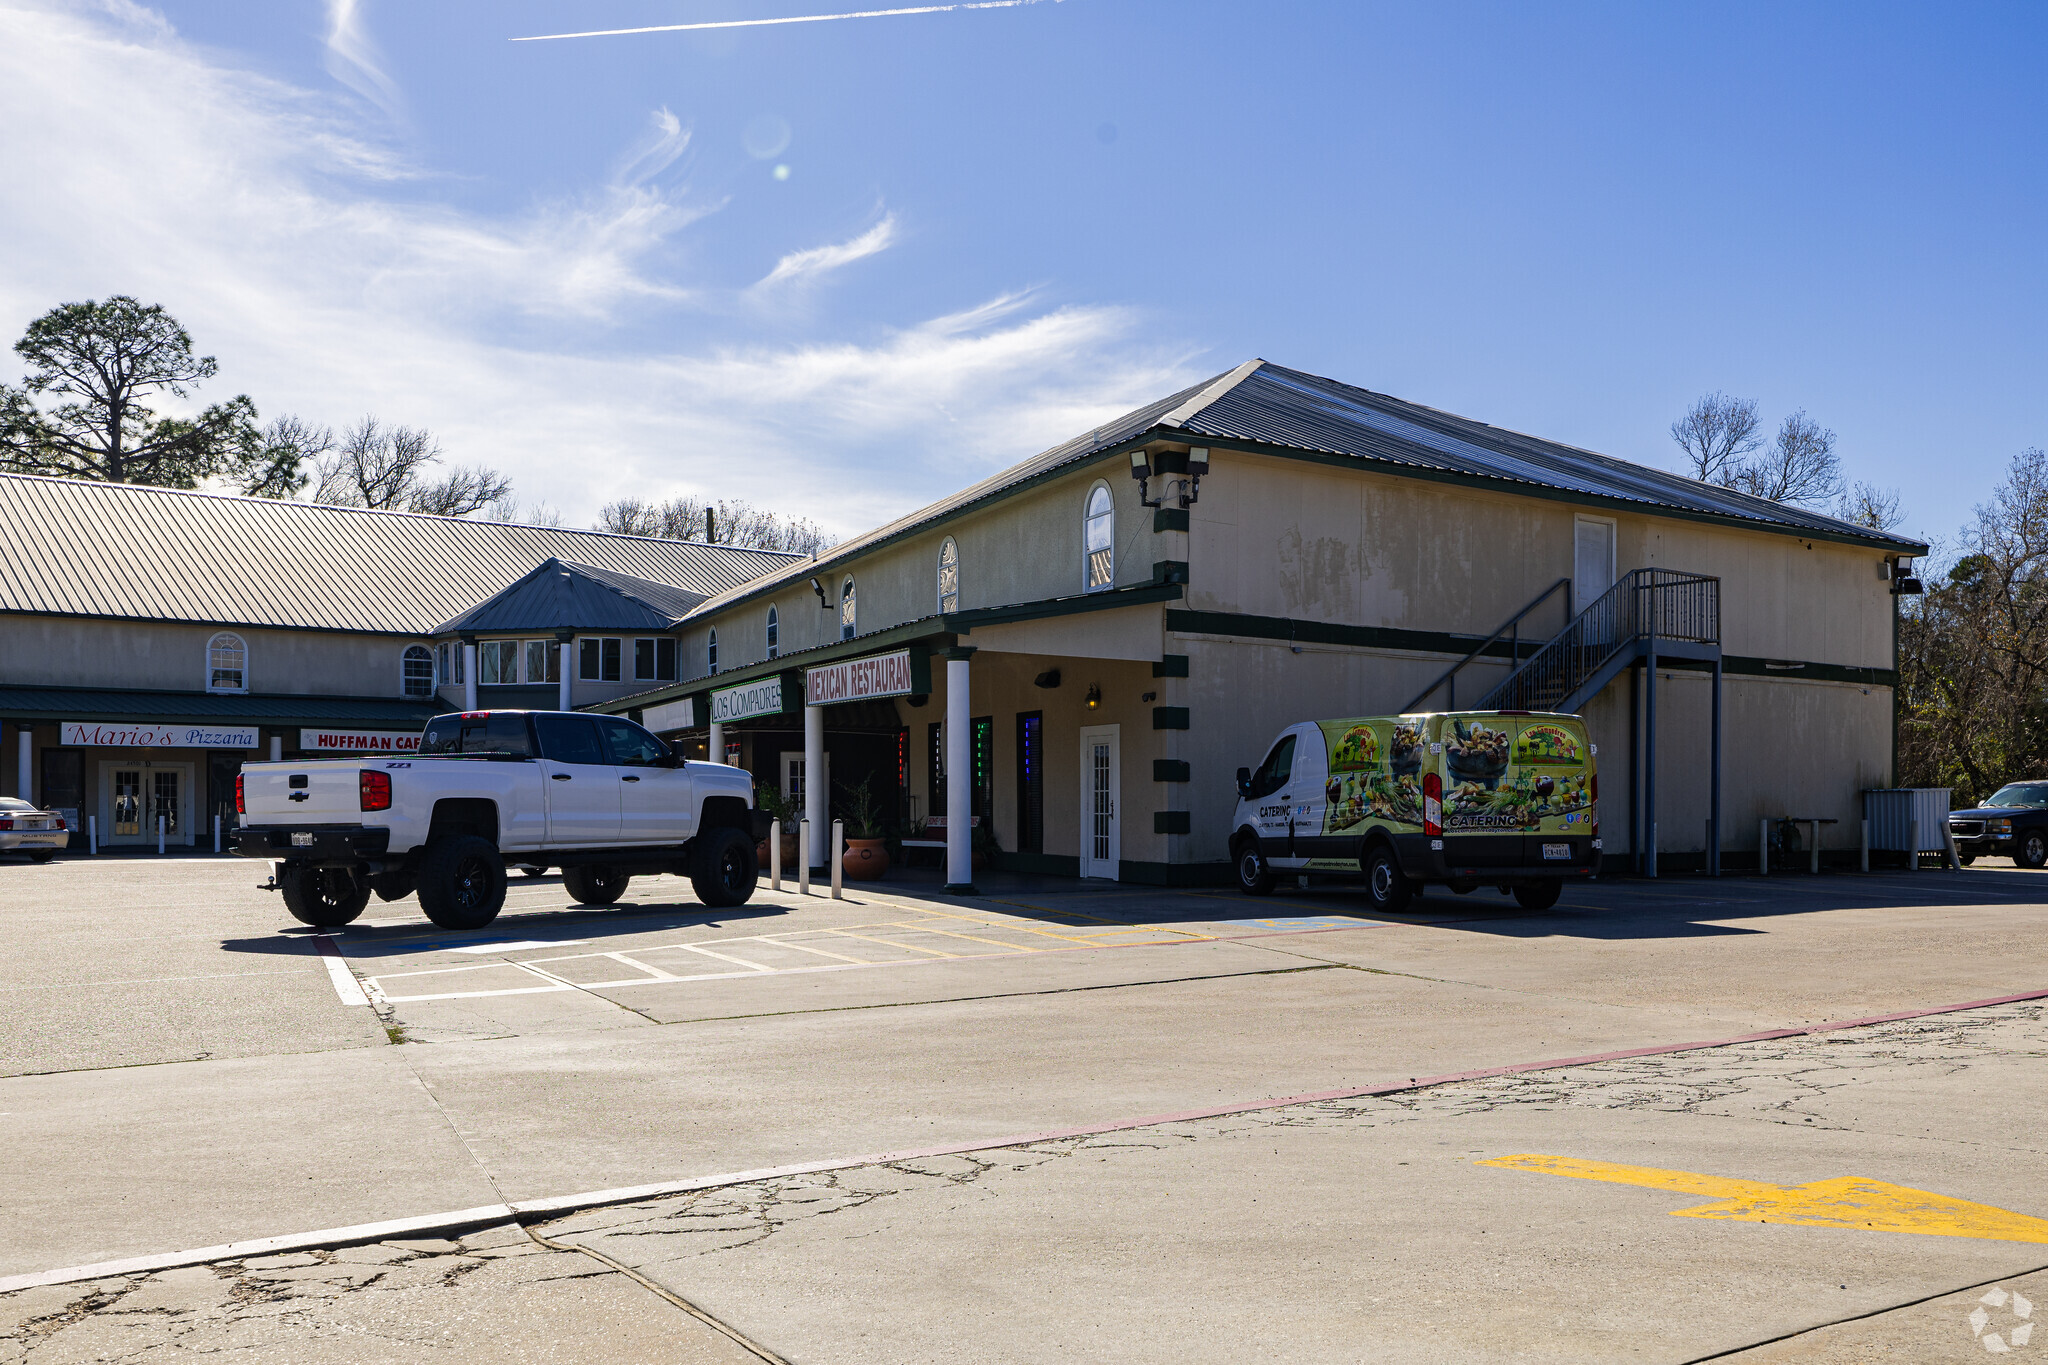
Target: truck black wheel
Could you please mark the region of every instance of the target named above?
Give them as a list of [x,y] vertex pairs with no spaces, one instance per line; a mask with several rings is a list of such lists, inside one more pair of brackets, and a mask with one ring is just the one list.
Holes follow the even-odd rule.
[[622,897],[632,878],[612,865],[565,866],[563,873],[563,886],[573,899],[586,906],[601,907],[613,905]]
[[1385,913],[1397,912],[1406,908],[1414,892],[1414,886],[1402,870],[1393,850],[1384,845],[1379,845],[1371,851],[1366,860],[1367,894],[1373,909]]
[[1275,879],[1256,839],[1247,839],[1239,848],[1235,863],[1238,885],[1245,894],[1256,896],[1270,895],[1274,887]]
[[694,841],[690,878],[696,898],[706,906],[722,907],[742,905],[748,901],[756,888],[758,868],[754,842],[743,831],[727,827],[707,831]]
[[1562,878],[1550,878],[1534,882],[1515,885],[1513,892],[1514,897],[1522,908],[1533,911],[1547,910],[1556,904],[1561,895],[1563,884]]
[[1966,867],[1973,865],[1977,855],[1970,853],[1959,853],[1958,857],[1960,864]]
[[285,907],[299,922],[316,927],[338,927],[354,921],[367,905],[371,892],[367,876],[352,875],[351,869],[287,864],[278,871],[277,880]]
[[429,844],[422,863],[417,894],[423,911],[436,926],[453,930],[470,930],[484,927],[496,917],[504,901],[507,880],[505,864],[496,846],[486,839],[472,835],[450,835]]
[[2048,864],[2048,833],[2038,829],[2026,831],[2020,838],[2013,856],[2014,863],[2022,867],[2038,869]]

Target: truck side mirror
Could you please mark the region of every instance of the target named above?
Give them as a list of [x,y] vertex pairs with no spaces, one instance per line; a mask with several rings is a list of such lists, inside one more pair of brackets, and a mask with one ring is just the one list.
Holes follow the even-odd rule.
[[1236,776],[1237,789],[1240,797],[1250,797],[1251,771],[1248,767],[1240,767],[1237,771]]

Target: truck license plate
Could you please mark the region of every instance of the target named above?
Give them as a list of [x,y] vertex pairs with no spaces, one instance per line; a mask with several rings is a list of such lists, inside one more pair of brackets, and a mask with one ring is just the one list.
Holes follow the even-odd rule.
[[312,847],[314,842],[314,834],[307,832],[294,832],[291,836],[291,843],[293,847]]
[[1570,860],[1572,856],[1571,846],[1567,843],[1547,843],[1542,846],[1542,857],[1546,860]]

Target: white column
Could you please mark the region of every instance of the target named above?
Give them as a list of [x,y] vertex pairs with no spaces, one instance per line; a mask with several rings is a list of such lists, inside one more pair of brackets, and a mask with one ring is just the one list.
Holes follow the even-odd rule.
[[17,784],[17,794],[22,800],[34,803],[33,789],[32,738],[32,728],[24,723],[18,729],[19,737],[18,744],[19,754]]
[[807,867],[816,868],[824,866],[824,845],[827,835],[828,793],[826,789],[823,708],[807,704],[804,709],[805,756],[804,811],[809,830],[809,838],[803,851]]
[[463,652],[465,664],[464,673],[464,711],[474,711],[478,709],[477,675],[478,669],[477,646],[471,642],[459,645]]
[[273,735],[269,741],[269,759],[274,762],[282,760],[283,736]]
[[559,662],[560,676],[558,710],[568,711],[573,709],[571,685],[572,681],[571,661],[572,641],[562,641],[559,645]]
[[724,725],[720,722],[712,720],[709,724],[708,753],[709,762],[724,763]]
[[971,737],[970,660],[964,656],[946,659],[946,688],[945,773],[947,785],[946,888],[950,891],[973,891],[972,877],[971,802],[973,787]]

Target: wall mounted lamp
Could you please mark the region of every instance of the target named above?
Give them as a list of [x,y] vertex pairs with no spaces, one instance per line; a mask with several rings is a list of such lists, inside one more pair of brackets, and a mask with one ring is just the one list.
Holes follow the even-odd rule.
[[[1200,478],[1209,472],[1208,448],[1194,447],[1183,456],[1177,452],[1161,452],[1156,462],[1146,449],[1140,448],[1129,452],[1131,476],[1140,483],[1140,502],[1144,507],[1159,508],[1169,496],[1175,498],[1183,511],[1198,500]],[[1149,495],[1148,481],[1156,477],[1162,480],[1162,493],[1157,499]],[[1169,480],[1175,485],[1170,491]]]
[[809,579],[809,585],[820,600],[821,608],[830,611],[830,606],[825,589],[818,578],[814,576]]
[[1091,710],[1099,708],[1101,701],[1101,690],[1099,686],[1092,683],[1085,697],[1085,705]]

